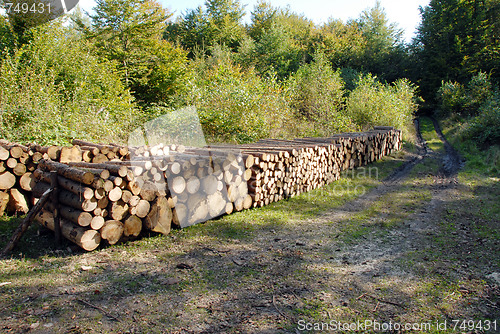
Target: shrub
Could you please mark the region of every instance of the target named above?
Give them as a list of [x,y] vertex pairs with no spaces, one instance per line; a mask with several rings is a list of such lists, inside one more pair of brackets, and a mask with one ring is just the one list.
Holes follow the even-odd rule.
[[382,84],[373,75],[369,74],[360,77],[356,87],[350,94],[347,103],[347,115],[351,117],[358,130],[366,130],[378,125],[391,126],[403,130],[403,137],[407,140],[412,140],[413,136],[413,123],[414,113],[417,109],[416,100],[416,88],[407,79],[401,79],[392,84]]
[[464,93],[465,89],[462,85],[456,82],[450,82],[452,81],[444,82],[443,80],[442,85],[438,91],[438,99],[440,102],[440,116],[447,116],[453,113],[460,113],[463,107],[464,101]]
[[125,139],[137,113],[128,91],[123,87],[112,63],[98,60],[88,49],[83,40],[71,35],[69,29],[62,26],[59,21],[33,29],[34,38],[32,42],[23,46],[14,52],[13,56],[7,56],[0,66],[0,136],[17,142],[37,142],[42,144],[55,143],[62,144],[75,137],[93,140],[120,140]]
[[196,74],[192,88],[185,96],[186,104],[195,106],[198,110],[203,129],[208,142],[235,142],[240,143],[249,142],[266,137],[286,137],[292,134],[295,130],[293,115],[286,101],[284,88],[278,83],[274,77],[260,78],[252,69],[244,71],[233,63],[225,52],[214,52],[214,56],[208,58],[197,59],[192,65]]
[[288,85],[291,92],[291,102],[299,116],[304,117],[311,125],[310,129],[312,135],[327,136],[339,132],[351,130],[353,127],[351,120],[346,115],[344,111],[344,83],[341,77],[340,71],[334,71],[329,63],[326,59],[323,54],[319,53],[315,57],[315,61],[309,64],[303,66],[288,80]]
[[447,116],[453,113],[459,114],[463,116],[472,116],[477,115],[482,104],[492,97],[493,92],[491,83],[486,73],[480,71],[478,74],[472,77],[465,87],[459,83],[450,81],[446,82],[442,82],[442,85],[438,91],[438,99],[440,102],[440,112],[442,116]]
[[470,120],[469,125],[466,129],[466,136],[477,141],[478,145],[482,146],[493,145],[500,145],[500,93],[496,92],[493,96],[482,104],[479,108],[478,115]]

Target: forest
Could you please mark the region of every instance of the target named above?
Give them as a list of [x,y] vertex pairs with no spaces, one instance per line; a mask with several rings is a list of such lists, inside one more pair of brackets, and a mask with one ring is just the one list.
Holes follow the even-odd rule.
[[362,12],[358,18],[345,22],[334,19],[320,26],[289,8],[278,8],[265,1],[260,2],[252,9],[250,23],[244,23],[244,4],[237,0],[206,0],[203,6],[189,10],[173,21],[171,13],[155,0],[98,0],[93,13],[84,13],[78,9],[70,15],[36,26],[20,16],[5,14],[0,16],[0,137],[11,141],[62,144],[77,138],[105,142],[125,142],[130,131],[149,120],[186,106],[196,106],[208,142],[245,143],[268,137],[323,136],[334,133],[365,130],[375,125],[391,125],[403,130],[405,139],[410,142],[415,134],[411,123],[417,112],[433,112],[444,117],[454,117],[460,123],[464,138],[471,138],[480,145],[498,144],[500,137],[500,94],[498,89],[500,56],[500,2],[496,0],[433,0],[421,12],[422,21],[412,43],[404,43],[401,29],[389,21],[379,2]]

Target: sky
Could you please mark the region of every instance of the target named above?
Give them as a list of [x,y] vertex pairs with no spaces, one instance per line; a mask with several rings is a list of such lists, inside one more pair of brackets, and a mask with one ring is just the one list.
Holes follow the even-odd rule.
[[[358,18],[362,11],[375,5],[375,0],[266,0],[276,7],[285,7],[289,5],[292,11],[301,14],[319,24],[327,22],[330,17],[344,21]],[[382,6],[385,10],[389,20],[392,23],[396,23],[398,27],[404,30],[404,37],[407,42],[410,42],[420,21],[419,6],[424,7],[430,3],[430,0],[380,0]],[[159,0],[164,6],[174,13],[174,17],[183,14],[188,9],[193,9],[204,4],[204,0]],[[250,19],[250,14],[258,0],[240,0],[240,3],[246,6],[247,15],[245,19],[248,23]],[[89,12],[95,4],[93,0],[80,0],[80,6]]]

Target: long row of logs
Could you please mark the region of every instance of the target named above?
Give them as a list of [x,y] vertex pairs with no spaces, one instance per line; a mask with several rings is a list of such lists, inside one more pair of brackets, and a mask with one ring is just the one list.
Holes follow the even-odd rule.
[[[392,128],[379,127],[365,133],[347,133],[325,138],[303,138],[292,140],[265,139],[253,144],[237,145],[216,145],[199,148],[171,145],[144,146],[127,148],[112,144],[106,145],[75,140],[72,147],[40,147],[36,145],[24,146],[0,141],[0,167],[6,166],[4,171],[16,176],[13,181],[0,176],[0,210],[2,201],[2,192],[10,196],[18,190],[37,199],[50,187],[51,173],[57,173],[58,193],[56,203],[48,202],[35,220],[50,229],[55,229],[54,216],[59,217],[62,235],[86,250],[92,250],[98,247],[104,239],[109,245],[136,238],[144,231],[169,234],[171,227],[184,227],[209,220],[218,216],[255,207],[259,207],[315,189],[338,179],[342,170],[362,166],[401,149],[401,132]],[[24,173],[14,171],[15,164],[10,158],[26,165]],[[28,180],[29,186],[22,186],[23,177]]]

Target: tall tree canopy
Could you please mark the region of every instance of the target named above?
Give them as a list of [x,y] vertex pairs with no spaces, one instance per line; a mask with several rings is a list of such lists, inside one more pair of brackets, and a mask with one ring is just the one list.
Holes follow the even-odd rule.
[[428,6],[421,10],[422,21],[418,29],[418,34],[414,44],[417,54],[417,58],[420,62],[418,74],[418,79],[425,98],[432,101],[435,93],[440,86],[442,80],[454,80],[464,83],[474,74],[484,71],[498,81],[500,77],[499,67],[500,61],[500,0],[432,0]]
[[94,42],[97,52],[102,56],[110,60],[116,61],[126,86],[130,88],[137,100],[147,103],[166,102],[171,94],[182,89],[187,73],[185,52],[162,39],[163,34],[167,21],[171,15],[156,0],[97,0],[97,4],[94,9],[95,14],[91,15],[91,29],[85,30],[88,37]]
[[189,10],[174,23],[170,23],[167,28],[165,34],[165,39],[178,43],[190,51],[190,55],[193,57],[197,50],[207,51],[212,46],[216,44],[224,45],[234,50],[238,48],[246,33],[242,21],[244,14],[244,7],[240,4],[239,0],[206,0],[203,8],[200,6],[195,9]]

